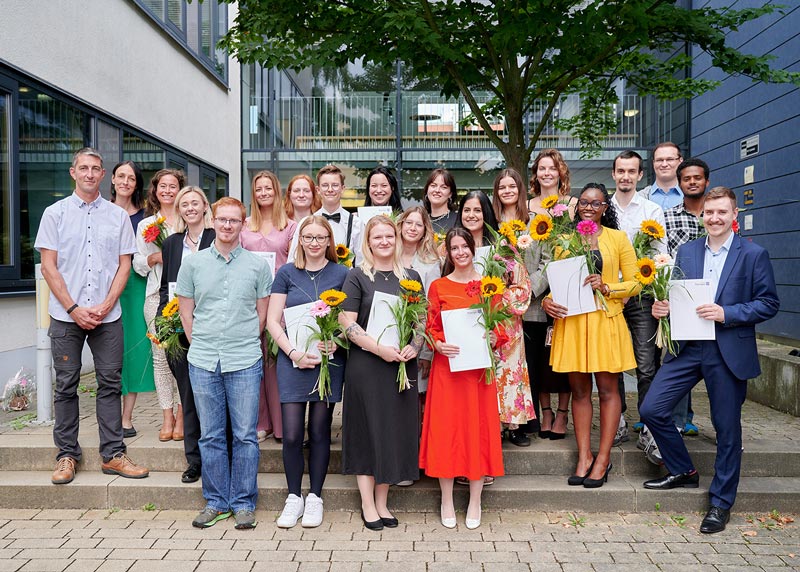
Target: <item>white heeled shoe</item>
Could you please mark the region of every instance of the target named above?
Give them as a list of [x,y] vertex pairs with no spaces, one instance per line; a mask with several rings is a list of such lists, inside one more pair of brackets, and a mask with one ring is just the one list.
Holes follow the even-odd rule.
[[479,508],[478,518],[474,519],[466,518],[465,524],[467,529],[472,530],[478,528],[481,524],[481,508]]
[[456,516],[450,517],[445,517],[443,513],[444,508],[440,506],[440,516],[442,525],[446,528],[451,529],[455,528],[457,523],[456,522]]

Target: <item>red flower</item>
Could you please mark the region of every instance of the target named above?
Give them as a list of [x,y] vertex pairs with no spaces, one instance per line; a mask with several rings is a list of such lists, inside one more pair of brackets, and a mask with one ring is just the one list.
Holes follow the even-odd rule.
[[481,290],[481,280],[474,280],[467,283],[465,289],[468,296],[476,296],[480,294]]
[[739,225],[738,220],[735,219],[732,224],[732,231],[737,234],[739,233],[740,229]]
[[150,224],[143,232],[143,238],[146,243],[152,243],[156,241],[161,234],[161,230],[158,225],[154,224]]

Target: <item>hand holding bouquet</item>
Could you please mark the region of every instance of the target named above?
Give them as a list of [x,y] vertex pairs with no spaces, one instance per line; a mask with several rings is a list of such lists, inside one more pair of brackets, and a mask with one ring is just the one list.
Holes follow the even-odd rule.
[[[666,254],[657,254],[652,259],[648,258],[638,259],[637,264],[639,270],[635,275],[635,279],[643,285],[640,295],[651,295],[656,301],[668,300],[671,280],[676,271],[672,258]],[[661,348],[666,346],[668,351],[673,355],[677,355],[677,344],[672,340],[670,327],[669,316],[660,318],[656,334],[656,345]]]
[[[398,332],[400,349],[409,344],[414,345],[412,338],[420,329],[424,332],[424,326],[426,320],[427,302],[421,283],[415,280],[400,280],[400,292],[398,302],[391,307],[392,312]],[[411,384],[407,374],[406,361],[400,361],[397,379],[399,392],[410,389]],[[421,346],[415,346],[417,353]],[[425,336],[423,332],[417,335]]]
[[147,337],[158,347],[164,350],[167,355],[173,358],[178,356],[187,349],[182,346],[180,336],[184,331],[179,312],[179,300],[175,296],[163,309],[161,315],[155,315],[154,322],[155,335],[148,332]]
[[497,361],[494,351],[492,342],[494,337],[496,343],[496,331],[503,328],[512,317],[510,312],[502,303],[502,295],[505,289],[505,285],[499,277],[491,276],[485,276],[479,280],[475,280],[466,284],[465,291],[471,297],[480,296],[480,301],[469,307],[475,309],[481,309],[481,323],[485,331],[485,337],[491,360],[491,366],[485,369],[485,384],[491,384],[496,374]]
[[324,291],[310,309],[311,316],[315,319],[318,330],[309,338],[309,342],[318,341],[325,347],[321,352],[320,372],[317,383],[312,391],[317,391],[321,401],[331,395],[330,384],[330,359],[332,352],[327,351],[338,346],[346,349],[347,344],[340,334],[342,330],[338,320],[341,309],[340,304],[347,298],[346,293],[332,289]]

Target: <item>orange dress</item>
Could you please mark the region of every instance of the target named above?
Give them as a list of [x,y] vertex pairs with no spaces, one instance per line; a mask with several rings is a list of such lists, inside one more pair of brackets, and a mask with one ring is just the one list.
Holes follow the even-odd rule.
[[[485,384],[483,369],[451,373],[449,366],[449,359],[435,351],[432,363],[427,393],[419,456],[420,466],[431,477],[452,478],[465,475],[469,480],[477,480],[486,475],[501,477],[504,473],[496,383]],[[436,280],[430,285],[427,329],[432,339],[445,342],[440,311],[467,308],[478,301],[478,297],[467,296],[464,283],[457,283],[445,277]]]

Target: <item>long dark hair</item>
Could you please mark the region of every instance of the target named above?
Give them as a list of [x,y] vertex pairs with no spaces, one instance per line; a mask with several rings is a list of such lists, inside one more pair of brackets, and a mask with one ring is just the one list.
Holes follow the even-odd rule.
[[452,260],[450,250],[452,238],[461,237],[466,241],[467,245],[474,257],[476,248],[474,239],[472,235],[466,228],[455,226],[447,232],[445,240],[445,259],[442,268],[441,276],[447,276],[455,270],[455,266]]
[[483,238],[484,246],[493,243],[494,238],[492,234],[486,227],[487,225],[497,232],[498,228],[498,223],[490,200],[486,194],[480,190],[475,190],[469,192],[463,196],[459,204],[458,216],[454,227],[463,227],[462,218],[464,207],[466,202],[471,199],[477,199],[481,205],[484,223],[483,234]]
[[368,174],[366,182],[366,194],[364,206],[373,206],[371,197],[369,193],[369,187],[371,179],[374,175],[380,174],[386,176],[391,188],[391,193],[389,201],[389,205],[392,209],[393,212],[398,211],[402,212],[403,209],[397,180],[393,173],[387,167],[379,166],[375,168]]
[[[140,209],[144,206],[144,187],[143,176],[141,170],[135,162],[128,160],[116,164],[112,170],[112,179],[120,167],[124,166],[128,166],[133,170],[136,182],[134,191],[131,197],[131,201],[135,208]],[[117,193],[112,181],[110,192],[112,200],[111,202],[115,202]]]
[[455,211],[456,209],[457,189],[455,180],[452,174],[447,170],[442,167],[432,170],[424,186],[422,202],[425,209],[430,214],[432,209],[430,201],[427,195],[428,188],[438,176],[441,176],[445,185],[447,185],[450,190],[450,196],[448,199],[447,206],[449,211]]
[[[617,230],[619,230],[619,224],[616,209],[611,203],[609,194],[604,184],[600,183],[587,183],[582,189],[579,195],[579,201],[586,190],[595,189],[601,191],[604,197],[603,201],[607,203],[607,207],[601,218],[600,224],[605,227]],[[581,221],[579,210],[579,206],[577,205],[575,213],[574,222],[576,224]]]

